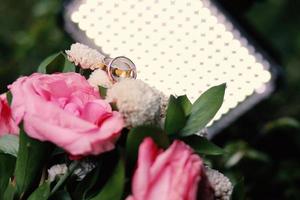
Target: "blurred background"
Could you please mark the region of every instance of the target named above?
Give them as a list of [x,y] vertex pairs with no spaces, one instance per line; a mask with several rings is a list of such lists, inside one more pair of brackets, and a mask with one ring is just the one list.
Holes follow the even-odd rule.
[[[246,199],[299,199],[300,195],[300,114],[300,14],[300,0],[220,0],[230,11],[244,23],[259,40],[262,46],[266,46],[276,61],[282,66],[283,79],[279,81],[277,91],[268,99],[260,103],[219,134],[212,140],[227,150],[227,154],[219,158],[212,158],[212,163],[215,168],[225,172],[234,182],[238,181],[243,177],[245,185]],[[64,3],[60,0],[28,0],[24,1],[12,0],[2,0],[0,8],[0,93],[5,92],[8,84],[15,80],[18,76],[32,73],[41,61],[50,54],[66,49],[73,41],[63,29],[62,11]]]

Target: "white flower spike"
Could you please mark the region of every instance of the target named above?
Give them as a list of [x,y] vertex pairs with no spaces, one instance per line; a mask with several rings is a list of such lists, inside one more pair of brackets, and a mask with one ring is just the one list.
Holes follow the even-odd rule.
[[105,88],[109,88],[112,87],[113,83],[109,78],[109,77],[106,72],[101,69],[96,69],[96,70],[92,72],[88,80],[89,83],[94,87],[96,87],[101,86]]
[[104,62],[105,56],[96,50],[89,47],[80,43],[76,43],[71,45],[70,50],[67,50],[65,51],[68,57],[68,59],[76,65],[77,65],[84,69],[91,69],[93,70],[100,67],[101,68],[104,64]]
[[56,164],[58,165],[54,165],[49,169],[48,170],[48,179],[50,182],[54,181],[56,177],[64,175],[68,170],[68,166],[67,168],[66,164]]
[[210,183],[214,190],[215,199],[218,200],[230,200],[233,188],[232,184],[228,178],[218,171],[210,168],[206,168],[206,174],[208,178]]
[[153,124],[159,122],[160,118],[161,97],[160,92],[140,80],[130,79],[125,79],[116,83],[107,91],[107,95],[106,99],[110,102],[116,103],[120,113],[123,115],[127,127],[135,127],[140,125]]

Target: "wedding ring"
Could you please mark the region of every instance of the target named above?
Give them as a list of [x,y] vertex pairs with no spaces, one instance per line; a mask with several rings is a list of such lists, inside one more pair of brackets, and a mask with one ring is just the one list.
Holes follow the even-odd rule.
[[112,58],[106,58],[105,61],[107,68],[106,68],[108,76],[112,81],[117,82],[123,79],[128,78],[136,79],[137,75],[136,68],[135,64],[128,58],[123,56],[118,56],[120,57]]

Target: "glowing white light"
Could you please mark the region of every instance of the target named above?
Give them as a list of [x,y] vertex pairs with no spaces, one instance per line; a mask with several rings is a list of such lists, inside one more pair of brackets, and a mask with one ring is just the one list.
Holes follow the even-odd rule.
[[77,0],[68,17],[82,32],[78,40],[101,47],[102,52],[112,57],[123,55],[133,60],[137,66],[139,78],[167,94],[174,94],[179,95],[186,94],[193,102],[204,91],[210,87],[225,82],[227,86],[224,103],[214,120],[220,119],[223,114],[229,112],[254,93],[261,93],[266,90],[268,84],[272,78],[269,70],[269,64],[248,42],[240,33],[227,19],[224,15],[207,0],[149,0],[91,0],[87,1]]

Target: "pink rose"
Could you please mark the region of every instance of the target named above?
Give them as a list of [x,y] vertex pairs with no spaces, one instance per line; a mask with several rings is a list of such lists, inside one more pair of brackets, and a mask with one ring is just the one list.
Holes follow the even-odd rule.
[[10,133],[13,134],[17,134],[19,131],[19,129],[17,125],[12,118],[11,110],[8,104],[5,93],[4,95],[0,95],[0,136]]
[[132,195],[125,200],[196,200],[197,197],[198,185],[202,178],[204,170],[203,162],[199,156],[193,153],[193,150],[181,141],[174,141],[172,145],[165,151],[164,151],[156,146],[151,138],[146,138],[140,146],[139,149],[137,169],[136,170],[133,177],[132,188]]
[[36,73],[28,77],[21,77],[9,87],[13,95],[12,109],[14,117],[19,124],[23,119],[25,132],[31,137],[43,141],[49,141],[64,149],[74,156],[95,155],[114,149],[114,144],[124,126],[122,116],[117,112],[113,111],[109,104],[100,98],[98,92],[91,86],[88,83],[84,77],[76,73],[62,73],[49,75]]

